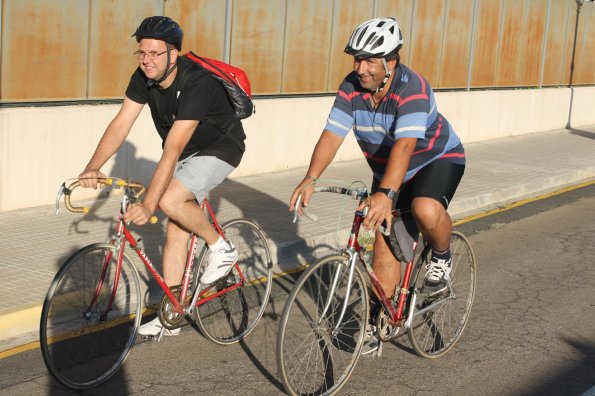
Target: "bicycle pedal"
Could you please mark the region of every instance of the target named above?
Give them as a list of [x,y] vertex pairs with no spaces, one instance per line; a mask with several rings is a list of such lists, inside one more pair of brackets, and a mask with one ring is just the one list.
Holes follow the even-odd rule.
[[165,329],[163,327],[162,329],[158,334],[150,335],[141,335],[141,337],[143,340],[156,342],[161,342],[163,339],[165,333]]
[[157,335],[142,335],[141,338],[142,340],[147,341],[160,342],[162,338],[162,335],[161,338],[159,334]]

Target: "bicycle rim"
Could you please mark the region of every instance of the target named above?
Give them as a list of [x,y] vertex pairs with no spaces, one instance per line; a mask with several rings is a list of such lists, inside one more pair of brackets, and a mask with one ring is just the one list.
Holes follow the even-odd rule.
[[[253,222],[243,219],[237,219],[225,223],[222,227],[225,238],[234,244],[239,254],[237,265],[233,267],[229,274],[209,287],[199,301],[199,305],[195,311],[197,324],[203,335],[215,343],[227,345],[235,343],[244,338],[253,330],[265,311],[270,295],[272,284],[272,259],[267,238],[263,231]],[[200,277],[208,262],[209,251],[206,245],[199,255],[198,264],[195,268]],[[227,289],[229,290],[218,296],[214,295]],[[195,276],[195,285],[199,278]]]
[[[455,344],[461,336],[469,318],[474,298],[476,283],[476,260],[471,246],[462,233],[452,231],[450,246],[452,258],[451,276],[451,286],[445,292],[433,297],[427,297],[422,294],[418,296],[415,309],[416,310],[412,325],[408,332],[409,339],[414,349],[418,355],[428,358],[437,358],[448,352]],[[416,270],[418,275],[415,284],[416,290],[422,287],[425,266],[431,258],[431,249],[427,249],[418,260]],[[434,307],[422,313],[417,312],[428,307]]]
[[[293,395],[310,395],[333,394],[343,386],[352,373],[360,354],[369,314],[367,288],[360,269],[355,267],[347,307],[342,320],[338,323],[344,305],[349,278],[348,255],[339,255],[323,258],[303,273],[290,294],[283,310],[277,337],[277,365],[281,379],[287,392]],[[341,271],[334,295],[329,296],[333,276],[340,267]],[[320,317],[330,298],[330,304],[324,317]]]
[[[116,373],[123,363],[135,341],[135,335],[141,319],[140,313],[142,300],[138,275],[129,258],[124,255],[117,289],[110,309],[106,312],[111,296],[116,276],[116,259],[113,245],[107,244],[94,244],[81,249],[68,259],[59,271],[52,282],[45,299],[40,322],[40,344],[44,361],[52,376],[64,385],[72,389],[83,390],[97,386],[106,381]],[[102,277],[103,267],[107,261],[106,271]],[[102,288],[97,286],[103,278]]]

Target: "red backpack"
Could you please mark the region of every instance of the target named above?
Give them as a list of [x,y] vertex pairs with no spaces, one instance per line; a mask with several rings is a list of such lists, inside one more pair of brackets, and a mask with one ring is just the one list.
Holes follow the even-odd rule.
[[221,82],[226,91],[235,111],[235,116],[239,119],[245,119],[255,113],[255,107],[251,97],[251,91],[249,79],[243,70],[218,60],[198,56],[191,51],[183,55],[194,62],[207,71],[216,79]]

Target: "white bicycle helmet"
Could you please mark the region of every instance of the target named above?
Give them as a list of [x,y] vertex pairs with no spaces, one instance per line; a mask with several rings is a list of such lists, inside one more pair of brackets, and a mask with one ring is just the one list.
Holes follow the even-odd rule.
[[346,53],[353,56],[365,58],[370,57],[383,57],[396,53],[401,47],[403,43],[403,39],[401,31],[398,24],[394,18],[376,18],[365,22],[360,25],[354,30],[344,51]]

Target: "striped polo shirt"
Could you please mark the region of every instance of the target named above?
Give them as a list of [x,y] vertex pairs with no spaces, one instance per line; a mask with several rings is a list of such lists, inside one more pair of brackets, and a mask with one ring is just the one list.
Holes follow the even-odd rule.
[[464,150],[459,138],[452,129],[448,121],[437,111],[434,94],[429,84],[422,76],[403,65],[399,65],[395,72],[395,76],[386,94],[376,109],[369,103],[370,92],[361,87],[355,72],[350,73],[341,84],[338,91],[325,128],[343,138],[353,129],[358,143],[376,179],[380,180],[384,174],[391,149],[397,139],[414,137],[418,139],[403,182],[410,180],[416,172],[437,159],[443,159],[460,164],[465,164]]

